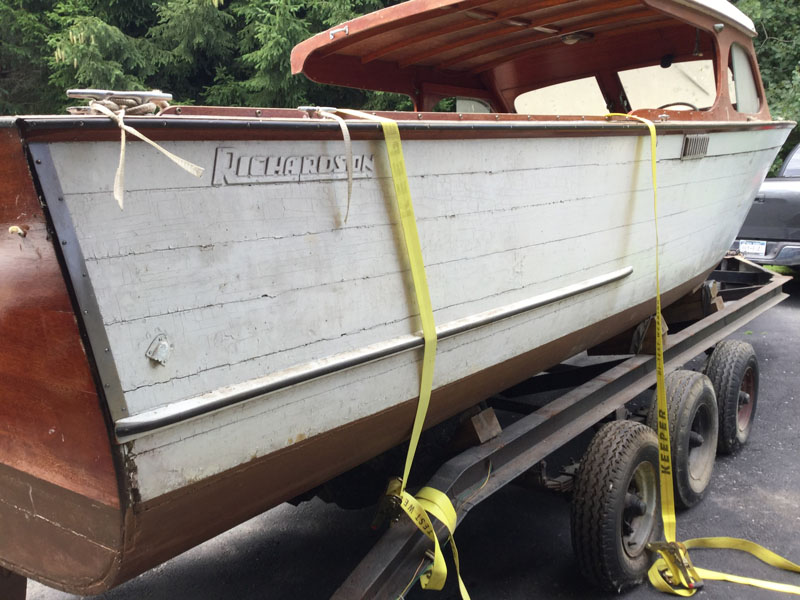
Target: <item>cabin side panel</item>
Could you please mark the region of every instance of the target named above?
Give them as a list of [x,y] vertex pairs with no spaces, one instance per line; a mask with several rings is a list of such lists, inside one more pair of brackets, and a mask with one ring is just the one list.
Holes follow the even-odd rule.
[[36,193],[17,128],[7,122],[0,129],[0,269],[0,365],[0,558],[2,565],[60,588],[95,590],[114,565],[121,536],[120,497],[107,427],[61,270]]

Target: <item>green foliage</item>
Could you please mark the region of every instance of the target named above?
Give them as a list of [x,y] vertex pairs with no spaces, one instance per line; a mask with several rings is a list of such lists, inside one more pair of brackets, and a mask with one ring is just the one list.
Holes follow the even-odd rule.
[[48,60],[51,71],[50,82],[54,87],[64,90],[71,87],[90,87],[112,89],[145,89],[145,79],[158,69],[158,56],[151,44],[145,39],[128,36],[120,29],[91,14],[60,14],[56,12],[55,17],[66,27],[61,31],[50,35],[47,40],[54,53]]
[[[265,106],[335,105],[362,106],[370,104],[386,104],[389,98],[386,94],[376,99],[366,92],[312,84],[305,77],[291,77],[289,58],[292,48],[317,32],[383,6],[379,0],[341,0],[337,2],[311,2],[307,0],[240,0],[232,2],[230,10],[241,20],[242,27],[239,33],[239,60],[236,65],[240,83],[240,94],[247,104]],[[208,93],[215,94],[213,87]]]
[[288,60],[292,47],[310,35],[310,24],[307,18],[306,3],[301,0],[252,0],[245,2],[235,2],[231,10],[245,23],[240,36],[240,68],[247,76],[241,82],[242,92],[250,105],[260,105],[297,106],[305,103],[306,86],[298,84],[292,79]]
[[[739,0],[734,3],[753,20],[759,35],[754,42],[771,112],[774,118],[779,118],[800,121],[800,4],[793,0]],[[772,169],[773,173],[777,171],[786,155],[800,140],[800,132],[796,128],[791,134]]]
[[382,0],[341,0],[334,2],[317,2],[310,0],[75,0],[0,0],[0,22],[11,25],[0,41],[0,113],[59,112],[69,103],[63,92],[70,88],[130,89],[161,89],[171,92],[178,102],[262,106],[335,105],[382,109],[411,108],[410,100],[402,96],[312,84],[304,77],[291,77],[289,58],[293,46],[317,32],[385,5]]
[[784,275],[792,276],[796,279],[800,278],[800,271],[795,270],[791,267],[780,265],[761,265],[764,269],[778,273]]
[[[64,90],[76,87],[119,89],[162,89],[173,93],[178,102],[262,106],[336,105],[388,110],[412,108],[406,96],[313,84],[302,76],[291,76],[289,58],[292,47],[317,32],[398,0],[339,0],[326,2],[297,0],[0,0],[0,21],[5,29],[0,39],[0,114],[61,111],[67,103]],[[735,4],[753,18],[760,35],[755,43],[772,113],[776,116],[800,121],[800,3],[783,0],[739,0]],[[793,133],[787,146],[800,141],[800,133]]]
[[203,89],[212,85],[222,69],[234,58],[236,46],[235,24],[236,20],[230,13],[218,9],[211,0],[170,0],[156,7],[158,23],[148,31],[149,41],[157,48],[163,67],[156,76],[151,77],[151,86],[169,91],[179,100],[202,98]]
[[42,112],[50,110],[57,104],[62,93],[48,86],[49,68],[46,54],[42,50],[47,47],[46,39],[53,27],[46,15],[50,3],[20,0],[0,0],[0,21],[3,25],[3,32],[0,36],[0,114],[20,114]]

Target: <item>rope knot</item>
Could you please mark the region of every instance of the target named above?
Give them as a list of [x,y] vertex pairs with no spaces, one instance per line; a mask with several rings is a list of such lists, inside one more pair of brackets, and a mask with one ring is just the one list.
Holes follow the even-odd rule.
[[124,122],[126,111],[130,114],[150,114],[159,108],[155,102],[137,103],[134,99],[132,105],[128,103],[128,99],[119,98],[114,100],[107,99],[99,100],[92,100],[88,106],[92,113],[105,115],[117,124],[121,131],[120,158],[114,181],[114,197],[117,201],[121,209],[123,210],[125,163],[126,133],[130,133],[153,147],[186,171],[197,177],[201,177],[204,172],[203,168],[173,154],[138,131]]

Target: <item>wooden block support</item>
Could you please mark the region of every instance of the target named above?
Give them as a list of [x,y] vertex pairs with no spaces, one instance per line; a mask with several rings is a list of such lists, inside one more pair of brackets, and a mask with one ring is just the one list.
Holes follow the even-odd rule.
[[[655,330],[654,317],[651,317],[638,325],[598,345],[588,349],[587,354],[592,355],[619,355],[645,353],[655,355]],[[667,323],[662,315],[662,330],[664,343],[666,343],[666,337],[668,330]]]
[[495,437],[501,433],[502,429],[492,408],[488,408],[472,416],[464,421],[456,432],[450,445],[452,450],[457,451],[481,444]]
[[[637,353],[656,354],[656,327],[655,320],[653,317],[649,322],[640,347]],[[666,341],[668,329],[667,323],[663,316],[661,317],[662,337],[662,343],[666,346]]]
[[663,312],[665,319],[670,323],[687,322],[699,320],[724,308],[722,300],[719,295],[719,284],[715,280],[704,284],[666,308]]
[[632,341],[637,330],[638,326],[629,329],[597,345],[587,349],[587,354],[590,356],[623,355],[635,353],[632,347]]

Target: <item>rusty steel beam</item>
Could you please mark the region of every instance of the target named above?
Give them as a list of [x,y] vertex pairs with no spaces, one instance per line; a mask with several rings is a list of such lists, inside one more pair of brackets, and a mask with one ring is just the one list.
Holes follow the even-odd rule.
[[[557,449],[600,421],[656,383],[656,360],[654,356],[641,354],[630,358],[507,427],[498,436],[455,457],[441,466],[427,485],[447,493],[456,509],[460,523],[472,508],[515,479]],[[337,600],[394,597],[412,581],[428,559],[425,552],[433,546],[408,519],[402,519],[388,530],[332,597]],[[668,337],[664,355],[666,373],[671,372],[723,339],[760,314],[789,297],[780,290],[789,277],[772,274],[769,282],[740,300],[730,303],[723,309]],[[440,523],[437,529],[441,543],[445,542],[448,533]]]

